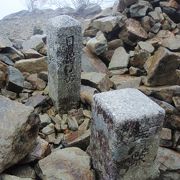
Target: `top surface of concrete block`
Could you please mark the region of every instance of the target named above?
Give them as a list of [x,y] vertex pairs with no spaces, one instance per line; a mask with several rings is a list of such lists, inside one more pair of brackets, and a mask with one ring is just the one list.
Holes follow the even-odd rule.
[[140,119],[149,118],[155,117],[161,115],[165,115],[165,111],[158,105],[145,95],[138,90],[136,89],[128,88],[126,89],[116,90],[108,92],[106,92],[94,95],[94,100],[98,106],[110,116],[112,117],[115,122],[119,123],[125,121],[136,121]]
[[77,26],[81,26],[80,22],[76,20],[69,16],[65,15],[60,15],[62,16],[58,16],[54,18],[51,18],[50,20],[50,24],[55,27],[60,28],[64,28]]

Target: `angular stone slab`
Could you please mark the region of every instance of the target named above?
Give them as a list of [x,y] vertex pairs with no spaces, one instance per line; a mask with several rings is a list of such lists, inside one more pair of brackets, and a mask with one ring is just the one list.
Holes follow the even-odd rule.
[[11,100],[2,96],[0,96],[0,173],[1,173],[6,169],[16,164],[21,160],[29,153],[31,152],[35,144],[37,136],[38,136],[39,128],[39,116],[33,113],[34,108],[29,106],[29,107],[26,106],[22,104]]
[[149,178],[154,178],[157,174],[157,168],[154,160],[157,154],[159,142],[159,134],[164,120],[165,112],[162,108],[138,90],[129,88],[97,94],[94,96],[93,115],[91,134],[91,140],[89,149],[89,153],[91,154],[93,165],[97,172],[100,180],[132,180],[136,179],[145,180]]
[[47,33],[48,55],[48,67],[49,75],[48,73],[49,83],[49,94],[52,99],[53,100],[58,111],[63,111],[61,112],[67,111],[77,106],[79,102],[80,98],[80,94],[81,72],[81,57],[82,43],[81,26],[79,22],[68,16],[64,15],[60,16],[51,19],[47,27]]

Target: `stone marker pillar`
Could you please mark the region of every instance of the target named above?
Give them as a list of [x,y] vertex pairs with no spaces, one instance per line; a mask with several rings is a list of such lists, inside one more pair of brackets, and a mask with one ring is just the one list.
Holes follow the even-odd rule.
[[66,112],[72,108],[76,108],[79,103],[80,97],[81,72],[81,56],[82,44],[81,25],[78,21],[66,15],[62,15],[51,19],[50,20],[47,26],[47,34],[48,56],[48,78],[49,94],[53,101],[56,107],[59,112]]
[[146,180],[155,177],[158,173],[156,164],[154,160],[157,154],[159,143],[159,133],[162,127],[165,114],[164,110],[141,92],[135,89],[121,89],[123,90],[112,91],[98,94],[94,96],[93,115],[90,146],[88,150],[92,158],[93,165],[98,175],[100,180]]

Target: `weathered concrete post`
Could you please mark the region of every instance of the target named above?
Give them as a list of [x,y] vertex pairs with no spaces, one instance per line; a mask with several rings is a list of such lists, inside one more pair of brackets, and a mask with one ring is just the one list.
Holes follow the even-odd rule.
[[91,155],[94,168],[96,169],[100,180],[146,180],[154,177],[158,174],[156,164],[154,160],[157,154],[159,142],[159,133],[162,127],[165,114],[164,110],[146,96],[136,89],[124,89],[120,90],[102,93],[101,93],[94,96],[93,114],[93,119],[91,133],[91,140],[89,150],[88,150]]
[[79,102],[80,98],[80,94],[81,72],[81,58],[82,42],[81,27],[80,23],[76,20],[66,15],[62,15],[51,19],[47,26],[47,33],[48,55],[48,78],[49,94],[53,101],[56,107],[59,112],[66,112],[72,108],[76,108]]

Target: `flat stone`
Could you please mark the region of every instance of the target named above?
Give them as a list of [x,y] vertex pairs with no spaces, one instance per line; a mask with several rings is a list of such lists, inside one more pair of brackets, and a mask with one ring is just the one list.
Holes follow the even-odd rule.
[[16,164],[21,160],[29,153],[31,152],[35,144],[36,138],[38,134],[39,128],[39,117],[35,114],[33,113],[33,109],[32,107],[28,107],[20,103],[15,102],[10,100],[9,99],[2,96],[0,96],[0,115],[1,119],[0,134],[1,139],[0,144],[1,153],[0,154],[0,173],[1,173],[6,169]]
[[12,100],[15,100],[17,98],[17,94],[15,92],[9,91],[6,89],[1,89],[1,94],[6,97]]
[[17,69],[11,66],[9,66],[8,69],[8,79],[7,90],[8,90],[19,93],[20,92],[23,90],[24,82],[24,78],[21,72]]
[[123,41],[120,39],[117,39],[113,40],[109,42],[108,43],[108,50],[114,50],[121,46],[123,46]]
[[[165,48],[161,47],[155,52],[155,54],[149,58],[146,62],[144,66],[147,72],[147,79],[145,82],[145,84],[149,86],[153,86],[172,85],[176,85],[178,81],[178,77],[176,73],[176,68],[177,70],[180,64],[180,54],[176,54],[169,51]],[[171,59],[170,61],[168,60]]]
[[107,33],[112,31],[116,26],[120,26],[120,27],[124,24],[123,21],[123,17],[121,16],[109,16],[101,18],[100,18],[93,21],[93,27],[97,29]]
[[88,151],[92,158],[93,166],[101,179],[117,179],[119,178],[132,180],[137,179],[146,180],[149,178],[155,178],[158,174],[158,169],[154,160],[157,154],[159,143],[159,131],[161,130],[165,114],[165,111],[158,105],[138,90],[127,88],[129,89],[124,89],[101,93],[94,95],[93,115],[90,145]]
[[168,170],[175,171],[179,170],[180,164],[180,155],[179,153],[169,149],[165,148],[159,147],[157,158],[158,163],[159,161],[160,166],[160,170],[166,171]]
[[37,73],[41,72],[42,71],[47,71],[47,66],[46,57],[41,57],[43,58],[28,59],[24,59],[20,60],[15,63],[15,67],[21,71],[22,72]]
[[154,52],[154,48],[151,43],[143,41],[139,41],[141,42],[138,42],[139,47],[144,50],[145,50],[150,53],[153,53]]
[[54,133],[55,131],[55,129],[53,128],[55,128],[53,123],[52,123],[48,125],[42,129],[42,133],[46,135],[49,135]]
[[43,115],[39,115],[41,124],[41,127],[44,127],[51,123],[51,119],[48,114],[41,114]]
[[0,175],[1,180],[34,180],[31,178],[21,178],[16,176],[5,174],[1,174],[3,175]]
[[129,55],[123,47],[120,47],[115,50],[109,65],[109,70],[115,70],[123,68],[127,68],[129,61]]
[[79,105],[80,97],[81,72],[81,61],[82,41],[81,24],[76,20],[66,15],[63,15],[50,19],[47,25],[48,59],[48,80],[49,94],[58,112],[66,112],[71,109],[75,108]]
[[9,65],[13,66],[14,64],[14,62],[6,55],[0,54],[0,61],[8,65]]
[[162,46],[166,47],[167,48],[172,51],[179,51],[180,49],[180,42],[179,44],[180,40],[180,36],[176,35],[178,36],[171,37],[169,38],[165,38],[162,42]]
[[105,73],[100,73],[92,72],[86,73],[82,72],[81,75],[81,81],[83,85],[90,86],[99,90],[100,91],[106,91],[110,90],[110,89],[113,85],[112,81],[109,79],[108,75],[104,74]]
[[71,148],[60,149],[53,151],[50,155],[43,159],[39,161],[39,166],[42,171],[43,176],[49,180],[55,180],[53,179],[61,180],[65,180],[70,179],[79,180],[80,178],[88,180],[93,180],[94,178],[93,172],[91,171],[90,166],[90,158],[87,154],[87,153],[83,151],[78,148],[73,147]]
[[39,58],[43,56],[35,50],[33,49],[29,49],[27,50],[22,50],[22,52],[24,55],[26,59],[37,58]]
[[75,117],[69,117],[67,123],[68,121],[68,126],[70,130],[75,131],[77,131],[79,126],[78,125],[77,121]]
[[91,134],[90,130],[77,130],[79,131],[71,132],[69,133],[64,136],[64,138],[63,143],[62,141],[63,146],[68,147],[77,147],[83,150],[86,150],[89,145],[90,141],[90,134]]
[[25,104],[26,106],[30,106],[34,107],[34,108],[43,104],[46,100],[46,96],[40,95],[42,94],[38,94],[33,96],[32,96],[29,98],[28,99],[26,103]]
[[109,79],[114,83],[116,89],[131,88],[138,88],[140,86],[141,82],[141,77],[135,77],[127,75],[113,75],[115,76],[111,76],[113,77]]
[[174,85],[176,86],[166,86],[152,87],[140,86],[139,89],[140,90],[144,93],[149,96],[152,96],[160,100],[162,100],[171,104],[173,101],[173,96],[179,95],[180,90],[180,86],[176,85],[178,86]]

